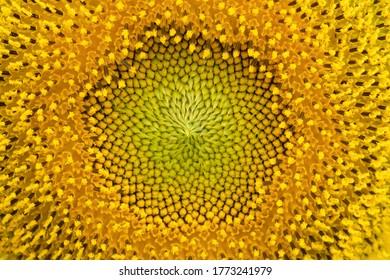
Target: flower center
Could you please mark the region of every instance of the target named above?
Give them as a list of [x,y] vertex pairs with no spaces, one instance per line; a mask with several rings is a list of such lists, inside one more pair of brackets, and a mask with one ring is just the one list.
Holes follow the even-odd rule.
[[143,48],[131,54],[132,59],[117,65],[116,77],[100,81],[101,86],[88,96],[87,104],[97,109],[89,114],[98,121],[92,125],[101,141],[96,143],[104,157],[96,160],[95,167],[99,170],[107,170],[104,187],[117,188],[121,203],[126,203],[143,213],[147,223],[164,223],[171,228],[187,223],[196,222],[202,224],[207,220],[231,222],[255,215],[253,205],[265,193],[260,182],[272,181],[272,175],[278,168],[277,163],[284,152],[283,142],[287,141],[279,124],[284,120],[278,98],[272,95],[273,80],[272,73],[268,72],[266,62],[262,66],[248,55],[246,46],[233,46],[223,45],[216,40],[211,44],[200,36],[196,40],[177,42],[162,42],[158,38],[143,38]]

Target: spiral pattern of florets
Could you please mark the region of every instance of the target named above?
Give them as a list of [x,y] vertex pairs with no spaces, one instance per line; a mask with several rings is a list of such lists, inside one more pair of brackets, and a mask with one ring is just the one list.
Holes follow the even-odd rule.
[[[163,42],[154,38],[141,38],[143,48],[129,55],[137,59],[126,59],[117,65],[118,78],[108,82],[104,79],[99,82],[99,88],[91,89],[91,94],[86,96],[87,109],[84,113],[99,140],[97,146],[103,156],[94,163],[97,170],[108,169],[105,186],[116,188],[122,202],[136,206],[144,211],[147,223],[163,221],[168,227],[177,227],[195,221],[202,225],[207,219],[217,224],[221,221],[244,220],[246,216],[256,216],[252,206],[259,197],[257,187],[263,182],[271,182],[273,172],[277,170],[285,149],[283,145],[287,139],[280,127],[285,118],[282,114],[283,107],[281,98],[272,94],[271,90],[278,87],[273,82],[273,74],[248,55],[247,44],[233,47],[216,42],[210,43],[201,36],[178,42],[173,38],[159,30],[157,38],[168,37],[169,41]],[[175,36],[184,37],[175,31]],[[144,53],[143,59],[137,60]]]

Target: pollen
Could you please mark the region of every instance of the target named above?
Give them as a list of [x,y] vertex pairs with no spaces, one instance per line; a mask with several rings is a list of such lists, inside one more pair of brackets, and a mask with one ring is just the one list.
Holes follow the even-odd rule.
[[65,4],[16,0],[0,4],[0,183],[0,257],[12,259],[353,259],[388,258],[390,229],[389,122],[389,24],[386,0],[353,2],[331,5],[323,1],[232,1],[226,2],[173,0],[163,1],[106,1],[97,6],[85,2],[69,1]]

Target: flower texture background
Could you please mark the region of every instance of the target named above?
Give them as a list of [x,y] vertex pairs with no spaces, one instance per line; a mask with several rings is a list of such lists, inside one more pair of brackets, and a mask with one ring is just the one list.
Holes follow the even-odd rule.
[[296,0],[244,1],[170,0],[166,1],[86,0],[0,0],[0,257],[11,259],[350,259],[389,258],[389,178],[390,8],[387,0]]

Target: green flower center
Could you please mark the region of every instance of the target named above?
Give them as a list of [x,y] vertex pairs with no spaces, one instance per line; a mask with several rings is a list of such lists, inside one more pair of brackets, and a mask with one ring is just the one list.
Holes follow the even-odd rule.
[[[151,92],[146,92],[142,95],[146,102],[140,107],[128,108],[119,112],[130,115],[129,129],[133,132],[132,136],[142,139],[147,150],[152,152],[150,159],[157,163],[162,162],[167,170],[173,169],[177,174],[189,177],[190,166],[199,172],[210,171],[210,167],[222,167],[221,158],[227,158],[229,154],[223,155],[226,151],[225,147],[229,146],[229,141],[234,141],[233,137],[236,133],[237,126],[228,97],[222,91],[218,92],[207,88],[206,82],[201,82],[197,79],[189,79],[185,85],[181,82],[180,77],[175,75],[171,90],[162,86]],[[132,115],[137,110],[138,114]]]
[[[283,144],[286,140],[279,125],[284,120],[277,96],[273,96],[270,90],[274,85],[265,64],[262,68],[259,62],[248,56],[246,45],[232,47],[215,41],[211,44],[200,36],[196,40],[176,42],[172,39],[164,44],[157,38],[143,38],[143,48],[129,55],[129,59],[118,65],[114,79],[107,84],[104,80],[100,81],[101,87],[93,90],[85,101],[95,109],[90,115],[96,121],[89,126],[94,128],[100,140],[97,144],[104,157],[96,161],[96,169],[107,169],[105,187],[116,188],[122,202],[143,209],[147,223],[162,221],[170,227],[193,222],[204,223],[207,219],[217,223],[222,220],[230,222],[235,219],[243,220],[248,215],[255,216],[252,205],[261,195],[258,182],[270,181],[278,161],[284,152]],[[196,45],[194,51],[190,51],[190,44]],[[102,90],[108,94],[100,94]]]

